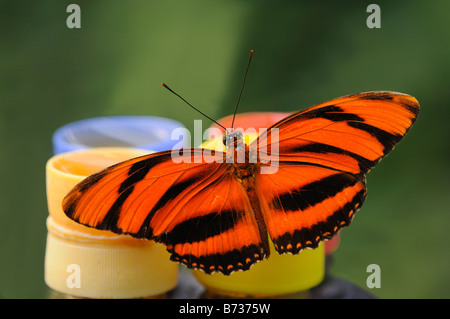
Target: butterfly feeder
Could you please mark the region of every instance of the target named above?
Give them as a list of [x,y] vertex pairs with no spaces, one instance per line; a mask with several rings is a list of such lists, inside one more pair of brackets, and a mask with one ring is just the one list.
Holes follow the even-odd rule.
[[178,275],[178,266],[169,260],[170,256],[163,245],[150,241],[144,241],[130,237],[86,227],[67,218],[62,209],[61,203],[66,194],[77,184],[90,175],[115,163],[146,154],[151,150],[159,151],[170,148],[178,141],[169,139],[173,128],[183,127],[180,123],[166,118],[138,116],[115,116],[111,117],[92,118],[71,123],[56,130],[53,136],[54,155],[46,164],[47,196],[49,215],[47,219],[47,240],[45,260],[45,282],[55,293],[76,297],[99,298],[141,298],[163,296],[177,285]]

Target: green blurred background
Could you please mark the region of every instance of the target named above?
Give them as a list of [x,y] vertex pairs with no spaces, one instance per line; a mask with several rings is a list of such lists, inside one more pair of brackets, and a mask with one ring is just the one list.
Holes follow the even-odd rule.
[[[150,1],[128,0],[67,1],[53,0],[29,1],[1,1],[0,6],[0,140],[1,146],[0,237],[0,298],[45,298],[48,292],[43,279],[47,209],[45,189],[45,163],[52,155],[51,134],[62,125],[80,119],[105,115],[133,114],[154,115],[176,119],[192,130],[193,120],[202,118],[159,85],[163,81],[213,118],[219,118],[233,112],[250,49],[256,51],[239,111],[294,111],[343,95],[371,90],[394,90],[414,95],[421,103],[421,113],[414,127],[393,153],[368,175],[368,198],[351,226],[342,231],[342,242],[336,253],[332,273],[356,284],[381,298],[450,298],[449,214],[450,194],[449,144],[450,86],[450,2],[446,0],[421,1],[324,1],[317,2],[283,1]],[[366,266],[374,263],[381,266],[381,289],[366,288]],[[381,6],[381,29],[368,29],[366,7],[373,2]],[[66,8],[71,2],[81,6],[81,29],[68,29]]]

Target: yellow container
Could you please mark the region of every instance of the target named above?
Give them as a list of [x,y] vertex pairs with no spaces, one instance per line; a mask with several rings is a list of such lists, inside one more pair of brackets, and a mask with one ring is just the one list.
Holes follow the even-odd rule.
[[213,296],[242,297],[273,297],[287,295],[295,295],[306,296],[305,292],[321,283],[324,277],[325,258],[324,246],[322,242],[316,249],[306,249],[297,255],[287,254],[280,255],[275,251],[271,242],[271,253],[270,257],[254,265],[246,272],[241,271],[235,272],[228,276],[218,273],[214,273],[210,275],[198,270],[194,271],[194,275],[209,291],[208,293]]
[[64,213],[61,206],[64,196],[78,183],[88,176],[102,169],[118,162],[148,153],[142,150],[127,148],[94,148],[59,154],[51,158],[46,164],[47,194],[49,213],[47,220],[48,231],[45,262],[45,282],[49,287],[58,292],[72,296],[94,298],[143,298],[161,296],[177,286],[178,268],[177,264],[170,261],[168,253],[163,245],[151,241],[136,239],[132,237],[86,227],[71,220]]
[[[227,276],[220,273],[215,273],[208,275],[201,271],[194,271],[194,277],[207,288],[209,295],[217,297],[273,297],[286,295],[305,296],[305,292],[322,282],[325,274],[325,250],[322,242],[316,249],[305,249],[297,255],[287,254],[279,255],[275,250],[271,241],[271,253],[270,257],[254,265],[247,272],[239,271]],[[202,147],[225,151],[221,137],[204,143],[203,142]],[[256,135],[244,136],[245,143],[249,144],[258,136]]]

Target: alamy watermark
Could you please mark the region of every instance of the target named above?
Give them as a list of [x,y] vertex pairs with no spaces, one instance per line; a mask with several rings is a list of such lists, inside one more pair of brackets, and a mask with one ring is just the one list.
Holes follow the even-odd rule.
[[70,13],[66,20],[66,24],[69,29],[74,29],[74,28],[78,29],[81,28],[81,9],[79,5],[75,4],[70,4],[67,6],[66,13]]
[[66,284],[68,288],[81,288],[81,269],[79,265],[77,264],[68,264],[66,270],[69,274],[66,280]]
[[379,265],[377,264],[371,264],[367,266],[366,271],[366,272],[371,274],[366,278],[366,284],[368,288],[372,289],[373,288],[381,288],[381,269]]
[[[66,24],[68,28],[73,29],[81,29],[81,7],[77,4],[69,4],[66,9],[66,12],[71,14],[66,18]],[[381,28],[381,10],[379,4],[369,4],[366,9],[366,12],[371,14],[366,18],[366,23],[367,27],[371,29],[376,28]]]
[[381,28],[381,10],[379,5],[375,4],[369,4],[366,10],[367,13],[372,13],[367,17],[366,22],[367,27],[371,29],[376,28]]

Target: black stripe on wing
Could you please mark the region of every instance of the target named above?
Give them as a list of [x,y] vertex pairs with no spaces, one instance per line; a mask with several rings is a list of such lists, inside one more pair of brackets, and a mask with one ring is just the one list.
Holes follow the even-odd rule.
[[223,210],[219,212],[212,212],[196,217],[188,219],[178,224],[170,231],[160,236],[159,240],[168,245],[174,245],[179,244],[199,242],[215,236],[234,228],[236,224],[240,221],[245,213],[232,210]]
[[280,194],[272,200],[271,205],[274,210],[282,210],[286,212],[293,211],[301,211],[320,203],[326,199],[332,197],[341,192],[346,188],[354,185],[359,181],[354,176],[344,173],[335,174],[313,182],[306,185],[298,189]]
[[342,207],[330,213],[330,215],[326,220],[317,223],[308,228],[297,229],[292,233],[288,232],[276,238],[271,238],[278,253],[289,253],[296,254],[305,248],[316,248],[320,242],[320,241],[332,238],[341,228],[349,225],[355,213],[357,212],[364,202],[366,195],[366,190],[364,189],[356,194],[349,202]]

